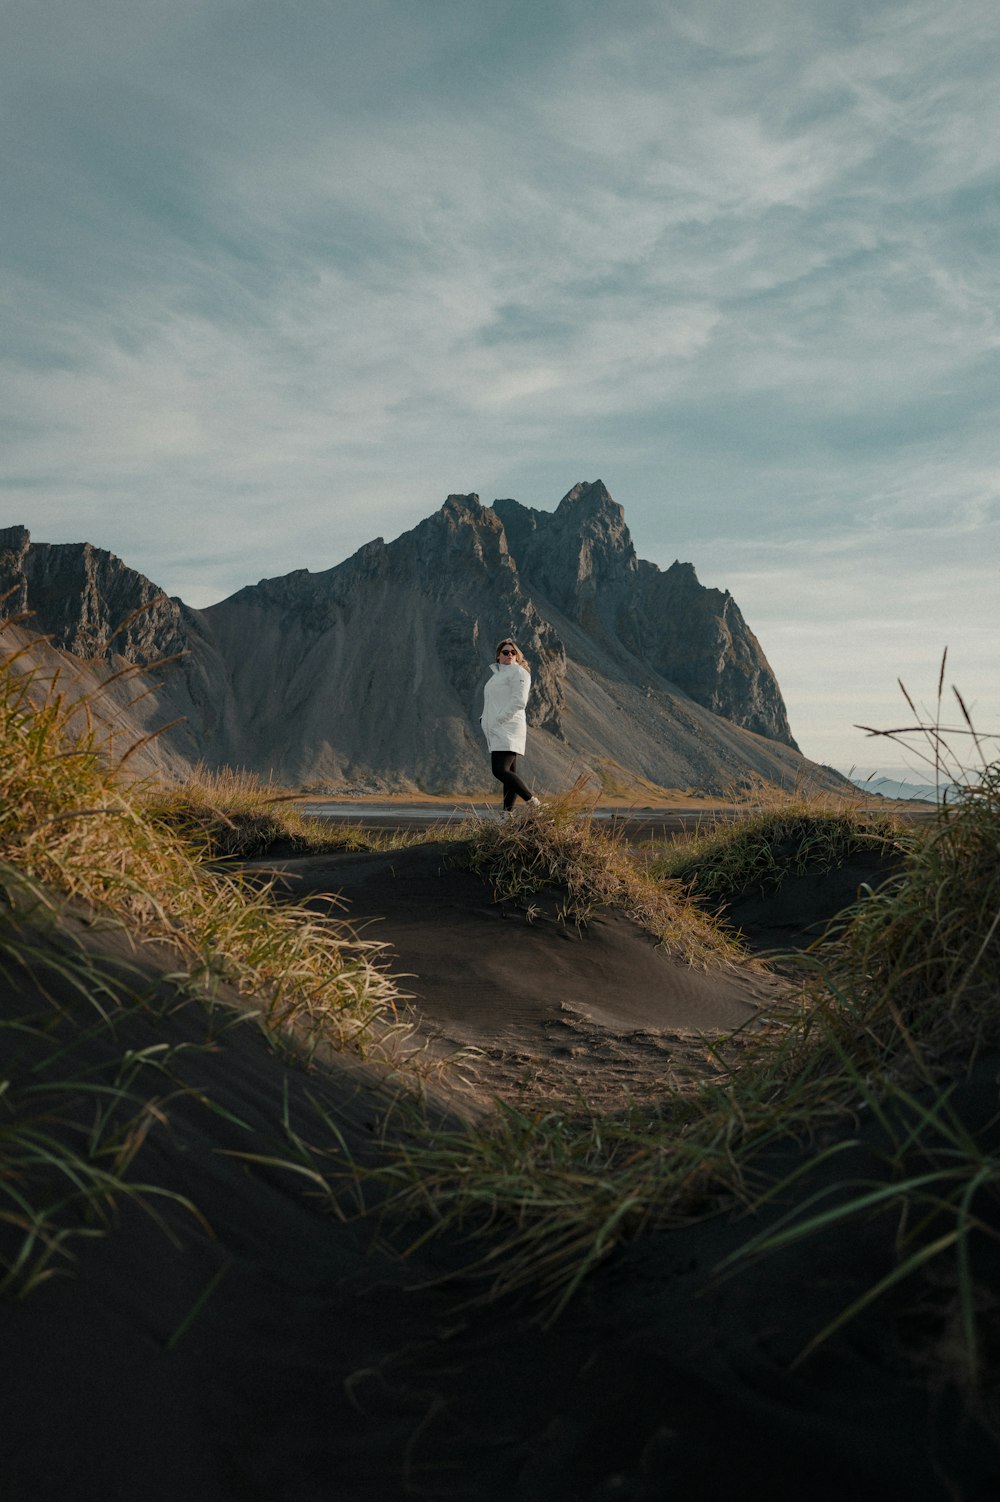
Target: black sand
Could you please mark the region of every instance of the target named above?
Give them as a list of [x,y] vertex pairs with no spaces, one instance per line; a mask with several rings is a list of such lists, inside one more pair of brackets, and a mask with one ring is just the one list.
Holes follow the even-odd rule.
[[[15,1502],[359,1502],[416,1497],[495,1502],[712,1502],[723,1496],[841,1502],[894,1496],[910,1502],[986,1502],[1000,1495],[1000,1450],[988,1426],[997,1392],[972,1401],[955,1378],[924,1378],[926,1358],[947,1351],[954,1289],[927,1288],[925,1317],[914,1326],[911,1300],[880,1299],[799,1367],[792,1363],[818,1329],[892,1267],[896,1223],[892,1213],[795,1246],[719,1283],[713,1270],[761,1226],[721,1215],[688,1229],[645,1236],[600,1266],[560,1318],[545,1328],[531,1302],[470,1306],[469,1246],[433,1239],[406,1257],[407,1232],[390,1219],[340,1219],[310,1181],[260,1160],[290,1154],[283,1116],[309,1141],[319,1137],[317,1105],[337,1115],[348,1151],[362,1162],[379,1160],[378,1126],[392,1087],[363,1065],[327,1060],[307,1073],[274,1053],[252,1021],[229,1025],[174,992],[169,954],[128,955],[119,940],[79,927],[77,937],[145,999],[118,1019],[117,1044],[141,1050],[165,1041],[173,1051],[142,1064],[132,1089],[145,1100],[151,1079],[162,1107],[135,1162],[134,1179],[174,1190],[196,1204],[203,1220],[170,1201],[118,1210],[112,1235],[77,1241],[75,1261],[23,1299],[0,1299],[5,1376],[0,1403],[0,1499]],[[560,937],[554,925],[500,916],[464,878],[364,857],[342,864],[286,867],[297,893],[349,889],[355,915],[380,919],[422,1011],[448,1045],[479,1040],[474,1090],[486,1091],[492,1023],[509,1056],[520,1036],[562,1069],[560,1018],[589,1017],[595,1058],[613,1042],[656,1035],[665,1072],[672,1039],[728,1026],[755,1004],[757,977],[681,981],[641,936],[613,920],[591,940]],[[107,1076],[106,1034],[86,1027],[90,1006],[54,964],[64,939],[42,933],[32,975],[9,971],[3,990],[5,1015],[52,1017],[59,1066],[94,1084]],[[997,1143],[998,1058],[983,1059],[955,1103],[984,1148]],[[860,1129],[850,1165],[859,1177],[876,1173],[870,1129]],[[28,1040],[6,1071],[34,1069],[43,1080],[52,1059]],[[780,1178],[802,1161],[805,1145],[776,1145],[769,1170]],[[481,971],[458,973],[454,952],[473,937]],[[626,965],[627,982],[611,995],[603,965]],[[1000,1282],[997,1258],[976,1269],[985,1289]],[[443,1123],[461,1124],[443,1095],[430,1102]],[[517,1065],[505,1056],[497,1080],[514,1090]],[[584,1084],[599,1066],[579,1063]]]

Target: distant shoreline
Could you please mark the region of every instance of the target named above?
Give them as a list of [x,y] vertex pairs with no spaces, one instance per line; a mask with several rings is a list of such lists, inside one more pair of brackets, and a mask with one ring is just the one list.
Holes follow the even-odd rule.
[[[436,795],[397,793],[361,794],[303,794],[293,796],[296,804],[325,809],[340,809],[373,812],[381,808],[391,812],[403,808],[425,811],[429,814],[444,812],[462,813],[491,811],[500,805],[500,791],[493,793],[483,792],[465,795]],[[623,812],[701,812],[732,811],[737,805],[730,799],[679,795],[663,800],[653,800],[649,798],[602,797],[592,806],[587,799],[581,799],[581,807],[605,815]]]
[[[481,792],[465,795],[440,795],[397,793],[359,794],[337,793],[321,794],[305,793],[289,795],[287,801],[323,810],[366,813],[408,811],[424,813],[428,816],[438,813],[463,814],[494,811],[499,805],[499,794]],[[650,813],[660,815],[699,813],[708,814],[731,813],[744,806],[731,799],[691,794],[671,793],[662,799],[652,799],[648,796],[622,797],[604,796],[591,806],[585,798],[581,800],[581,809],[592,809],[597,816]],[[927,808],[920,801],[897,800],[882,796],[868,795],[873,805],[890,804],[902,810]],[[867,796],[858,788],[859,800]]]
[[[414,797],[405,794],[358,796],[329,795],[303,795],[294,799],[302,815],[384,831],[419,831],[435,824],[457,823],[472,817],[492,818],[500,807],[499,798],[472,795],[466,798],[436,796]],[[703,822],[708,828],[736,817],[740,806],[732,801],[681,795],[659,803],[607,798],[591,807],[584,802],[580,807],[598,821],[609,824],[630,844],[662,840],[674,835],[696,833]],[[873,810],[880,806],[910,822],[933,817],[934,809],[926,803],[904,803],[886,799],[870,800]]]

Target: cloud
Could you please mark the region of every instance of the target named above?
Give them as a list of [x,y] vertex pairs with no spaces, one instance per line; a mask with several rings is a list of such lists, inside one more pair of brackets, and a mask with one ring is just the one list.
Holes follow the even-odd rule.
[[[645,557],[689,550],[703,575],[718,566],[741,603],[784,597],[800,616],[768,614],[793,684],[805,681],[804,643],[834,662],[816,557],[836,568],[851,620],[875,619],[888,643],[893,612],[935,592],[935,568],[970,643],[986,587],[974,535],[995,525],[999,271],[996,258],[1000,107],[991,5],[790,1],[530,5],[521,0],[405,6],[395,0],[276,6],[245,0],[32,5],[16,0],[4,52],[7,237],[0,372],[9,395],[4,515],[55,541],[87,534],[195,603],[305,562],[327,567],[376,534],[396,536],[457,489],[552,506],[574,480],[602,475],[623,505]],[[870,583],[868,616],[854,598],[848,572]],[[847,656],[861,663],[860,629]]]
[[718,539],[716,556],[722,579],[700,568],[702,582],[729,587],[762,645],[783,689],[793,729],[807,754],[841,767],[871,764],[872,743],[855,725],[886,729],[913,722],[898,680],[932,719],[942,656],[947,649],[945,722],[957,712],[950,688],[957,685],[982,732],[1000,734],[1000,677],[997,673],[994,619],[1000,592],[1000,510],[984,524],[972,516],[940,515],[934,525],[900,527],[882,526],[874,515],[869,524],[819,540],[805,535],[779,542]]

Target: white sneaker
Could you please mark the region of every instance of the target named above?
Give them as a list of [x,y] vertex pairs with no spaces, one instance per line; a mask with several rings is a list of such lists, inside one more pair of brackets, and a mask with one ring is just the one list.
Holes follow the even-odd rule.
[[526,805],[527,808],[542,808],[541,800],[538,797],[533,795],[528,801]]

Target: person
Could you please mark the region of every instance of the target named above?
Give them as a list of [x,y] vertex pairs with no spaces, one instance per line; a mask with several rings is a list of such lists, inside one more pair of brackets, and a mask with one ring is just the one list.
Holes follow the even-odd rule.
[[518,797],[532,807],[540,807],[540,800],[531,793],[517,772],[517,757],[524,753],[527,727],[525,709],[531,685],[530,671],[523,654],[511,638],[503,638],[497,646],[491,676],[484,688],[484,705],[481,724],[491,756],[492,775],[503,784],[503,815],[511,815]]

